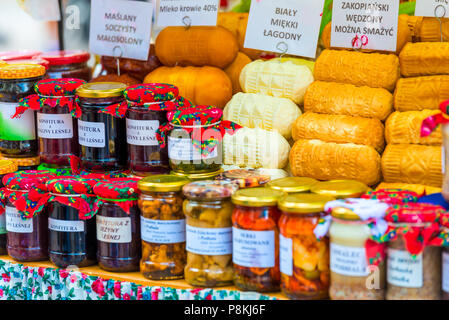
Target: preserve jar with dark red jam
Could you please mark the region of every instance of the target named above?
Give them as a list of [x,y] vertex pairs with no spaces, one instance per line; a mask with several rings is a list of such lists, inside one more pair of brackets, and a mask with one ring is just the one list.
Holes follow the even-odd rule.
[[34,64],[12,64],[0,66],[0,152],[5,156],[14,158],[38,156],[38,144],[36,128],[36,118],[35,111],[30,109],[26,111],[19,117],[13,118],[20,99],[34,93],[34,86],[45,74],[46,69],[42,66]]
[[[7,240],[6,219],[6,214],[3,213],[5,212],[0,212],[0,255],[6,255],[7,253]],[[4,187],[2,180],[5,174],[12,173],[18,170],[17,164],[14,162],[10,160],[0,160],[0,188]]]
[[42,171],[20,171],[5,175],[2,180],[5,187],[1,189],[1,195],[6,216],[7,242],[7,247],[8,255],[14,259],[21,262],[34,261],[39,261],[48,259],[48,214],[44,208],[37,212],[32,210],[37,206],[37,202],[29,201],[24,198],[32,193],[36,195],[42,195],[46,191],[45,182],[54,177],[50,172]]
[[76,92],[79,98],[79,105],[81,109],[81,116],[78,120],[78,134],[80,147],[81,169],[91,172],[100,172],[98,173],[121,171],[126,167],[127,161],[126,126],[126,121],[118,116],[114,115],[108,114],[108,108],[124,101],[123,92],[126,88],[125,84],[113,82],[99,82],[97,83],[88,83],[79,87]]
[[258,187],[238,190],[232,197],[232,202],[235,206],[232,216],[233,230],[232,229],[233,243],[234,283],[240,290],[262,292],[274,292],[279,290],[280,286],[279,251],[279,236],[278,221],[280,216],[280,212],[277,207],[277,202],[286,194],[283,192],[263,187]]
[[93,186],[99,181],[96,179],[91,179],[64,177],[59,178],[47,181],[47,187],[49,194],[47,202],[49,238],[49,256],[52,263],[61,268],[65,268],[71,265],[81,267],[85,267],[96,263],[96,234],[95,215],[98,210],[98,201],[96,197],[93,193]]
[[86,81],[91,81],[92,72],[91,68],[87,65],[90,55],[88,52],[80,50],[66,50],[64,51],[57,51],[47,52],[40,55],[38,57],[48,61],[50,65],[47,74],[50,79],[73,78],[82,79]]
[[137,186],[138,178],[123,178],[121,179],[112,179],[96,184],[94,188],[94,193],[98,197],[100,208],[96,216],[97,258],[100,268],[108,271],[117,272],[125,272],[138,271],[141,254],[140,221],[140,210],[138,206],[138,190]]
[[35,86],[35,90],[37,94],[29,96],[21,100],[15,116],[19,116],[30,109],[37,111],[37,131],[39,139],[41,162],[53,167],[69,167],[69,156],[79,156],[78,131],[76,118],[71,116],[77,114],[74,99],[75,92],[78,87],[85,83],[85,80],[73,79],[48,79],[39,81]]

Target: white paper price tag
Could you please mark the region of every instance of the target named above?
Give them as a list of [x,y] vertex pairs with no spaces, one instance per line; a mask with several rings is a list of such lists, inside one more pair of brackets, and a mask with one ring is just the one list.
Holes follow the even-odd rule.
[[100,55],[128,58],[139,60],[147,60],[150,46],[153,9],[152,3],[134,1],[112,0],[92,0],[91,9],[90,36],[89,43],[91,52]]
[[321,20],[324,4],[324,0],[258,0],[251,3],[247,29],[244,47],[249,48],[301,56],[315,58]]
[[158,0],[157,2],[156,19],[158,27],[175,26],[215,26],[217,22],[217,18],[219,6],[218,0]]
[[380,50],[385,51],[396,51],[399,7],[399,0],[333,0],[333,6],[332,21],[331,44],[332,47]]
[[449,0],[416,0],[415,16],[434,17],[442,18],[443,17],[449,17]]

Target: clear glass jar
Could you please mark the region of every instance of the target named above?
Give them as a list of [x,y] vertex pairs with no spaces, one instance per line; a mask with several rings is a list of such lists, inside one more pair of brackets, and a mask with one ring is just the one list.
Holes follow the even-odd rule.
[[310,187],[310,192],[318,194],[332,197],[336,199],[357,198],[361,197],[361,196],[371,189],[368,186],[358,181],[352,180],[333,180],[329,181],[319,182]]
[[280,255],[281,289],[284,294],[291,299],[303,300],[320,299],[327,299],[330,279],[329,262],[329,239],[325,237],[318,241],[314,233],[314,229],[318,224],[321,217],[325,216],[324,209],[325,204],[334,198],[311,194],[300,194],[291,194],[279,201],[279,208],[282,212],[279,222],[280,236]]
[[285,177],[287,178],[282,178],[269,181],[265,186],[272,189],[282,191],[288,193],[305,193],[310,191],[311,187],[313,187],[318,181],[312,178],[302,177]]
[[16,158],[25,157],[34,157],[38,155],[38,144],[36,128],[36,112],[30,109],[28,110],[18,118],[11,118],[15,114],[19,100],[34,93],[34,87],[35,83],[42,79],[46,69],[43,66],[31,64],[15,64],[0,67],[0,117],[1,121],[0,132],[0,151],[3,155]]
[[186,234],[187,264],[184,272],[186,282],[193,286],[206,287],[215,287],[228,285],[232,284],[234,274],[232,260],[232,222],[231,218],[233,210],[233,206],[230,200],[231,195],[239,188],[231,182],[209,180],[205,181],[195,182],[188,184],[183,187],[183,194],[188,199],[184,201],[183,210],[186,216]]
[[92,76],[92,71],[90,67],[88,67],[87,63],[91,55],[87,52],[79,50],[67,50],[65,51],[56,51],[44,53],[38,57],[48,61],[50,65],[47,74],[50,79],[70,78],[74,78],[81,79],[86,81],[90,81]]
[[99,83],[89,83],[82,86],[77,89],[77,95],[79,96],[82,113],[81,117],[78,121],[78,132],[80,148],[81,168],[86,171],[101,172],[122,171],[125,167],[127,162],[126,125],[125,119],[121,119],[108,114],[98,112],[102,109],[112,105],[124,101],[122,94],[126,87],[126,84],[116,83],[101,82]]
[[329,230],[330,240],[330,286],[329,295],[332,300],[383,300],[385,296],[385,261],[383,261],[377,266],[368,266],[365,244],[371,238],[371,231],[368,225],[370,221],[361,221],[357,215],[346,210],[339,210],[342,208],[335,208],[332,212],[332,222]]
[[280,284],[279,253],[279,236],[278,221],[280,216],[280,212],[277,207],[277,202],[285,194],[282,192],[263,187],[238,190],[232,197],[232,201],[235,206],[232,216],[233,230],[233,252],[234,274],[234,284],[241,290],[247,291],[268,292],[274,292],[279,290]]
[[[445,300],[449,300],[449,247],[444,247],[442,250],[442,299]],[[449,234],[449,229],[446,228],[445,232]]]
[[187,178],[193,182],[199,181],[210,180],[215,179],[218,175],[222,173],[223,171],[221,168],[220,170],[212,172],[206,173],[193,174],[189,174],[172,171],[171,170],[170,174]]
[[140,270],[146,278],[154,280],[163,280],[182,279],[184,275],[184,270],[186,263],[186,249],[185,217],[182,210],[183,200],[181,190],[184,185],[190,182],[188,179],[171,175],[155,175],[144,178],[138,182],[138,187],[141,192],[139,202],[139,207],[141,211],[142,258],[140,264]]
[[[0,215],[0,255],[6,255],[7,253],[7,239],[6,218],[6,214],[4,213]],[[14,172],[18,170],[18,166],[17,165],[14,161],[8,160],[0,160],[0,188],[4,188],[3,179],[4,175],[10,173]]]
[[233,169],[222,172],[218,177],[217,175],[216,180],[228,181],[232,182],[241,188],[241,189],[246,188],[257,187],[265,185],[272,179],[269,175],[263,174],[257,169]]

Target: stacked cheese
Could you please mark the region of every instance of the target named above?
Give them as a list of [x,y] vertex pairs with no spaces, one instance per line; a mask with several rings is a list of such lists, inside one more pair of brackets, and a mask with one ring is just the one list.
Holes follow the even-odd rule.
[[382,169],[384,180],[393,183],[397,182],[415,184],[420,184],[435,187],[442,187],[442,153],[441,146],[442,142],[441,127],[424,139],[420,136],[422,120],[439,112],[439,103],[449,98],[449,43],[424,42],[420,43],[408,43],[404,48],[399,56],[402,74],[405,78],[399,79],[394,96],[394,106],[396,111],[388,119],[386,123],[386,139],[388,144],[382,159]]
[[305,96],[304,107],[305,113],[296,120],[292,131],[295,142],[290,154],[290,165],[292,172],[295,176],[306,176],[321,180],[342,179],[355,179],[370,185],[376,185],[381,179],[380,155],[384,147],[384,121],[392,111],[393,103],[393,97],[392,93],[399,77],[399,60],[394,54],[364,53],[352,51],[339,51],[326,49],[322,53],[315,65],[314,75],[316,80],[308,89]]
[[307,87],[314,81],[310,63],[299,59],[291,60],[276,59],[268,61],[257,60],[246,65],[240,73],[240,86],[244,92],[235,94],[224,110],[224,119],[238,123],[245,128],[238,131],[233,136],[225,135],[224,142],[224,164],[260,168],[280,169],[287,166],[290,146],[287,140],[291,138],[292,124],[302,114],[298,105],[302,105]]

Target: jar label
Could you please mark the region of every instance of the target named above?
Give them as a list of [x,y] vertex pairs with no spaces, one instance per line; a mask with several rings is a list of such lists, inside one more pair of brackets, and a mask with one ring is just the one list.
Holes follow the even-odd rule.
[[293,275],[293,242],[291,238],[287,238],[280,234],[280,269],[281,273],[291,276]]
[[6,223],[6,228],[8,232],[23,233],[32,233],[33,231],[33,221],[34,220],[30,219],[23,220],[15,207],[7,206],[5,207]]
[[10,103],[0,102],[0,140],[15,141],[19,141],[36,140],[35,111],[28,109],[21,115],[19,117],[12,119],[11,117],[15,114],[18,103]]
[[162,220],[148,219],[141,216],[141,236],[142,240],[151,243],[165,244],[182,243],[186,241],[185,219],[175,220]]
[[50,218],[48,220],[48,226],[49,230],[61,232],[84,232],[85,230],[84,225],[85,227],[85,225],[84,221],[68,220],[61,220]]
[[182,161],[190,160],[188,161],[194,160],[209,159],[217,157],[217,148],[208,154],[206,156],[202,157],[201,153],[198,149],[193,147],[192,141],[191,139],[175,138],[168,136],[168,154],[170,159],[175,160],[184,160]]
[[367,267],[367,263],[366,252],[365,248],[345,246],[339,245],[331,242],[330,247],[330,270],[335,273],[347,276],[361,277],[369,275],[369,271]]
[[387,271],[387,282],[392,285],[400,287],[413,288],[421,288],[423,285],[423,255],[421,254],[417,255],[415,259],[413,259],[410,253],[404,250],[399,250],[388,248]]
[[73,122],[71,114],[51,114],[37,113],[38,133],[38,137],[48,139],[66,139],[73,138]]
[[232,254],[232,228],[200,228],[191,226],[187,224],[186,227],[186,250],[192,253],[202,255],[225,255]]
[[89,122],[78,120],[78,124],[79,144],[86,147],[103,148],[106,146],[105,129],[105,124],[101,122]]
[[111,243],[131,243],[132,239],[131,221],[130,217],[119,218],[115,217],[108,217],[97,215],[96,216],[97,236],[97,240],[104,242]]
[[159,127],[159,121],[155,120],[135,120],[126,118],[127,136],[127,143],[131,145],[144,146],[157,146],[158,142],[156,136],[156,132]]
[[442,259],[442,287],[443,291],[449,293],[449,253],[447,252],[443,252]]
[[269,268],[275,267],[275,231],[249,231],[233,227],[233,262],[240,266],[246,267]]
[[0,214],[0,234],[5,234],[7,233],[6,226],[6,214],[2,214],[1,216]]

